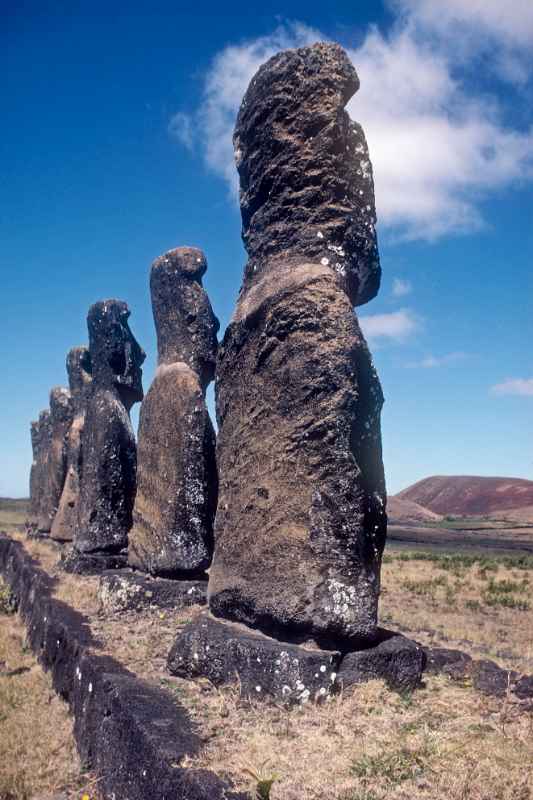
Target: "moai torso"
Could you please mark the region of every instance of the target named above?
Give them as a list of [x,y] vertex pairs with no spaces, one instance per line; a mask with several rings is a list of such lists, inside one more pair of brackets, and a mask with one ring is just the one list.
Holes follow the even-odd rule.
[[241,184],[242,233],[249,257],[237,307],[219,350],[216,378],[218,437],[219,500],[215,528],[215,551],[209,579],[209,606],[215,615],[245,623],[278,637],[342,646],[372,639],[376,630],[381,556],[386,536],[385,491],[380,432],[381,388],[353,308],[376,295],[380,277],[371,168],[362,128],[351,122],[343,107],[358,87],[356,72],[340,46],[321,44],[276,55],[259,70],[245,95],[235,128],[234,143]]
[[46,453],[43,463],[43,475],[39,522],[39,531],[44,532],[49,532],[58,508],[66,476],[67,462],[67,437],[72,419],[72,405],[70,392],[62,387],[54,387],[50,393],[50,405],[49,428],[46,438],[47,442]]
[[218,323],[202,284],[202,277],[207,267],[204,254],[199,249],[182,247],[169,251],[154,262],[151,270],[150,285],[158,345],[158,368],[153,382],[142,404],[140,416],[138,444],[138,485],[129,544],[128,563],[152,574],[170,577],[189,577],[201,574],[210,565],[213,548],[213,521],[216,508],[217,478],[215,455],[215,435],[205,402],[205,389],[213,377],[216,357]]
[[30,501],[27,522],[27,527],[28,531],[32,531],[36,529],[38,521],[40,498],[40,465],[39,461],[40,457],[41,434],[40,430],[39,421],[32,421],[30,430],[31,434],[32,456],[32,462],[30,470],[29,489]]
[[85,417],[87,398],[91,383],[89,350],[85,347],[75,347],[70,350],[67,356],[66,365],[72,401],[73,418],[68,432],[66,444],[66,455],[67,469],[65,481],[58,509],[53,522],[50,533],[51,538],[60,541],[73,541],[78,519],[79,505],[80,479],[82,464],[82,437]]
[[88,394],[82,441],[82,463],[78,523],[74,540],[75,549],[84,553],[117,553],[127,545],[127,537],[131,524],[136,485],[136,442],[129,415],[131,406],[142,399],[142,366],[145,356],[128,326],[129,309],[125,303],[114,299],[93,304],[88,313],[89,346],[92,374],[92,380]]

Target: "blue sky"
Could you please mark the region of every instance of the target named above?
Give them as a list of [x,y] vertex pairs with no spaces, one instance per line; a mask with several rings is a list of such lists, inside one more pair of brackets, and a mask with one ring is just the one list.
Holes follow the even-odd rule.
[[348,110],[365,128],[374,165],[383,281],[380,297],[358,310],[373,351],[386,396],[383,418],[384,458],[391,493],[429,474],[496,474],[533,478],[533,290],[533,61],[533,5],[527,0],[506,4],[491,0],[399,0],[389,3],[264,2],[252,16],[249,3],[202,4],[197,10],[155,0],[151,3],[49,2],[8,3],[3,12],[0,53],[3,79],[0,209],[2,281],[1,336],[0,495],[26,495],[30,460],[29,423],[47,403],[50,386],[65,383],[64,355],[71,346],[86,342],[86,312],[92,301],[115,296],[130,303],[132,328],[147,352],[144,383],[147,389],[154,371],[155,340],[148,289],[149,263],[168,248],[184,244],[203,247],[210,263],[205,283],[223,328],[231,316],[244,265],[230,138],[236,108],[253,70],[276,50],[329,37],[346,46],[362,80]]

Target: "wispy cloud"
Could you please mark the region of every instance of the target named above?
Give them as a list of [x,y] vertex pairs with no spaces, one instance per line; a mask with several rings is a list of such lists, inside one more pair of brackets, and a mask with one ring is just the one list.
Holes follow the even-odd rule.
[[404,297],[412,292],[412,284],[407,280],[402,279],[398,278],[394,278],[392,288],[392,295],[395,297]]
[[509,378],[501,383],[494,385],[490,390],[492,394],[499,395],[533,396],[533,378],[524,379],[520,378],[513,379]]
[[180,141],[189,151],[193,151],[195,142],[195,124],[192,116],[183,112],[177,112],[171,119],[168,126],[169,133]]
[[419,318],[409,309],[404,308],[394,312],[381,314],[359,316],[359,321],[366,338],[373,343],[395,342],[399,343],[403,342],[419,329],[421,325]]
[[409,362],[405,365],[408,368],[415,368],[430,369],[453,365],[465,360],[469,357],[465,352],[459,351],[439,356],[429,355],[417,361]]
[[[381,227],[402,238],[432,240],[442,235],[475,230],[485,224],[479,207],[483,196],[508,185],[533,178],[533,129],[521,130],[504,124],[505,110],[497,96],[473,91],[459,68],[458,38],[449,33],[459,27],[465,64],[480,46],[479,30],[490,31],[491,63],[496,55],[510,65],[512,58],[532,77],[532,61],[522,59],[523,42],[530,42],[531,3],[524,0],[524,14],[518,13],[519,1],[502,7],[499,0],[451,0],[445,4],[436,0],[398,0],[394,5],[397,21],[386,35],[372,26],[360,47],[347,50],[361,78],[361,88],[348,105],[349,113],[365,127],[374,168],[377,208]],[[281,49],[302,46],[327,37],[319,31],[298,23],[279,26],[272,34],[225,48],[216,56],[206,77],[202,105],[189,117],[180,112],[176,133],[186,145],[189,139],[188,118],[209,168],[226,180],[234,197],[238,194],[231,139],[236,113],[249,81],[262,62]]]

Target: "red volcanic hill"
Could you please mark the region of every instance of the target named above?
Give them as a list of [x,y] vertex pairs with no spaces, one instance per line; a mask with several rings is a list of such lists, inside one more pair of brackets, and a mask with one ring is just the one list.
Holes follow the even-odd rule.
[[396,498],[411,501],[438,514],[462,516],[483,515],[533,505],[533,481],[515,478],[468,476],[433,476],[421,480],[397,494]]

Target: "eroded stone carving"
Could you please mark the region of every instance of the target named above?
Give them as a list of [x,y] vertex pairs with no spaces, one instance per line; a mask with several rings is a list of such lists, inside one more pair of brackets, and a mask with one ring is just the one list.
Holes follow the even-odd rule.
[[205,391],[214,374],[219,324],[202,284],[207,265],[204,254],[198,248],[182,247],[170,251],[155,260],[151,268],[150,285],[158,347],[158,368],[153,382],[142,404],[140,416],[138,452],[138,486],[129,543],[128,563],[154,575],[185,578],[203,573],[210,563],[213,549],[213,521],[216,508],[217,478],[215,455],[215,435],[205,402]]
[[240,180],[244,240],[249,258],[237,307],[220,348],[216,376],[216,395],[219,432],[217,451],[220,485],[215,530],[215,552],[209,580],[209,607],[214,615],[243,623],[281,638],[347,648],[372,639],[376,635],[380,564],[386,534],[385,489],[380,436],[381,387],[352,306],[370,300],[378,291],[380,272],[376,238],[372,173],[362,128],[349,120],[344,106],[359,86],[354,67],[338,45],[321,44],[278,54],[260,68],[247,90],[237,120],[234,141]]
[[89,351],[87,347],[73,347],[67,355],[66,365],[72,402],[73,419],[68,432],[66,447],[67,472],[59,506],[52,525],[50,534],[51,538],[60,541],[73,541],[78,520],[81,469],[82,469],[82,439],[88,393],[91,382],[91,368]]
[[107,300],[93,304],[88,313],[89,348],[92,374],[92,380],[88,394],[85,420],[81,442],[83,457],[80,490],[78,523],[74,540],[74,551],[94,557],[117,554],[127,546],[127,537],[131,524],[136,485],[136,442],[129,415],[132,405],[142,399],[142,364],[146,356],[129,329],[128,320],[130,313],[126,303],[116,300]]
[[38,532],[43,533],[49,533],[58,507],[66,476],[67,462],[67,437],[72,419],[72,405],[70,391],[63,387],[54,387],[50,393],[50,411],[49,416],[45,417],[43,426],[44,434],[41,441],[43,452],[43,467],[39,509]]

